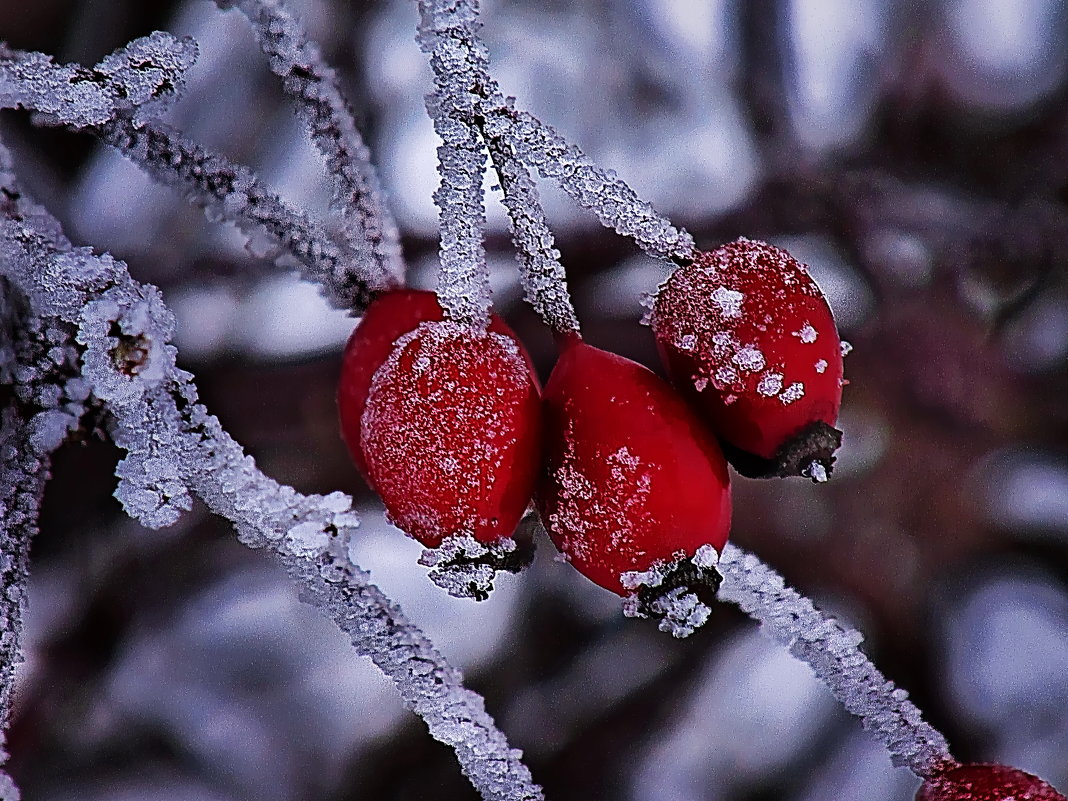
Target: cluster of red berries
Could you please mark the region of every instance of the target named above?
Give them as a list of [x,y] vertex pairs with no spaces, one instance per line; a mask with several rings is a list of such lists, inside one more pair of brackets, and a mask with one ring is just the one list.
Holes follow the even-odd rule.
[[[671,385],[637,363],[586,344],[577,333],[558,334],[559,358],[543,391],[526,350],[511,329],[494,314],[485,332],[447,321],[433,293],[400,289],[380,295],[370,306],[346,346],[338,396],[342,433],[357,467],[381,497],[393,522],[433,551],[431,577],[456,594],[485,598],[496,569],[519,570],[526,556],[511,537],[533,497],[544,527],[567,561],[595,583],[625,597],[626,613],[660,618],[662,629],[683,637],[703,622],[720,577],[713,568],[729,534],[731,502],[727,460],[744,475],[828,477],[841,436],[834,428],[842,396],[842,348],[829,307],[805,268],[781,249],[742,238],[681,266],[658,291],[650,320]],[[942,767],[922,785],[916,801],[1067,801],[1038,777],[1003,765],[952,765]]]
[[[433,293],[412,290],[388,291],[373,302],[347,344],[339,389],[342,434],[359,469],[382,499],[393,522],[429,548],[450,547],[446,568],[475,565],[482,569],[516,566],[515,548],[493,548],[509,540],[532,497],[546,529],[565,558],[592,581],[632,600],[630,612],[670,617],[664,604],[681,601],[683,623],[700,625],[695,603],[679,600],[700,585],[714,593],[719,576],[712,569],[731,525],[729,476],[723,450],[744,475],[826,475],[841,437],[833,428],[840,405],[842,362],[838,333],[826,301],[802,265],[777,247],[743,239],[709,252],[678,268],[658,294],[651,321],[672,386],[639,364],[584,343],[577,333],[558,334],[561,355],[542,393],[528,354],[512,330],[496,315],[485,332],[447,321]],[[473,576],[467,594],[484,597],[483,585]]]

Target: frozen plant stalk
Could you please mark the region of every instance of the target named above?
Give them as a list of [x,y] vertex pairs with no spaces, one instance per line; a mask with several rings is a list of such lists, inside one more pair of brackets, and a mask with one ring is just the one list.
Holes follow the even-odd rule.
[[953,761],[944,736],[924,721],[919,709],[908,700],[907,693],[885,678],[859,648],[864,636],[816,609],[811,601],[786,585],[782,577],[752,554],[727,543],[718,566],[724,577],[718,595],[733,602],[761,623],[764,632],[789,649],[791,654],[807,663],[849,712],[860,717],[864,727],[873,733],[889,751],[895,766],[907,766],[919,777],[930,777],[939,766]]

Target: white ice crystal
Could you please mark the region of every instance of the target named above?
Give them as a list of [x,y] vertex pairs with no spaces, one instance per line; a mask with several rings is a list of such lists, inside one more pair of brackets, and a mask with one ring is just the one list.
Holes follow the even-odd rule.
[[816,342],[818,334],[815,328],[810,323],[805,323],[800,330],[793,332],[793,335],[799,338],[802,343],[809,344]]
[[805,391],[804,383],[799,382],[794,382],[779,394],[779,398],[785,406],[804,397]]
[[744,300],[744,293],[726,288],[721,286],[716,288],[711,294],[711,299],[718,308],[723,317],[730,318],[740,317],[742,313],[742,304]]
[[768,397],[776,396],[782,389],[783,378],[782,374],[769,372],[762,375],[756,387],[757,393]]
[[765,367],[765,358],[762,352],[758,349],[749,345],[737,351],[732,358],[732,362],[742,368],[750,372],[757,372]]

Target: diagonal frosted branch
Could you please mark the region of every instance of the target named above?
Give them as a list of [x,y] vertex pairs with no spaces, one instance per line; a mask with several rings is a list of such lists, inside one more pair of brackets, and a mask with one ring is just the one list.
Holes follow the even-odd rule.
[[[446,52],[457,52],[461,57],[435,65],[432,57],[431,63],[438,75],[442,65],[453,70],[458,84],[467,86],[484,98],[477,107],[491,136],[507,142],[513,149],[519,162],[535,169],[544,177],[553,179],[580,205],[594,212],[603,224],[632,239],[650,256],[680,260],[692,258],[694,243],[691,236],[659,214],[610,170],[604,171],[553,129],[528,113],[515,110],[510,101],[501,97],[494,84],[486,82],[488,57],[478,35],[478,0],[419,0],[423,21],[424,49],[429,51],[428,42]],[[471,54],[466,64],[463,54]]]
[[569,143],[551,127],[526,112],[517,111],[507,106],[496,110],[521,159],[543,176],[555,180],[568,195],[580,205],[594,212],[603,224],[630,238],[651,257],[687,260],[693,257],[694,243],[689,233],[673,225],[648,203],[641,200],[633,190],[611,170],[603,170],[596,165],[576,146]]
[[509,214],[525,297],[541,318],[555,333],[577,332],[580,326],[566,282],[566,276],[553,235],[547,224],[536,187],[527,169],[516,156],[513,148],[506,138],[490,135],[485,124],[482,129],[503,193],[503,202]]
[[394,681],[406,705],[422,716],[433,736],[454,748],[463,770],[486,800],[537,801],[544,795],[485,709],[483,699],[463,686],[461,675],[348,556],[348,539],[359,522],[348,497],[341,493],[305,496],[266,477],[200,402],[191,376],[174,365],[175,350],[168,342],[174,322],[155,289],[133,281],[122,263],[86,249],[72,249],[48,214],[39,206],[0,220],[0,270],[29,297],[34,313],[72,329],[81,352],[81,377],[112,416],[110,434],[128,454],[117,469],[121,479],[117,494],[128,512],[151,526],[173,521],[191,491],[213,511],[231,521],[245,545],[267,550],[297,582],[303,599],[325,611],[351,638],[358,652],[367,655]]
[[[117,51],[90,72],[111,77],[103,84],[114,94],[122,94],[114,87],[126,87],[127,98],[113,107],[102,101],[79,112],[79,99],[51,91],[52,84],[67,85],[52,73],[82,75],[84,68],[52,65],[46,56],[0,48],[0,98],[13,97],[25,108],[40,111],[75,128],[88,130],[119,150],[159,182],[182,189],[190,202],[204,209],[211,219],[233,222],[249,239],[249,248],[258,255],[271,255],[285,268],[299,266],[306,278],[322,284],[329,299],[336,307],[360,311],[368,304],[371,292],[384,284],[380,269],[368,274],[368,264],[356,261],[333,241],[325,229],[302,211],[295,210],[261,184],[252,171],[202,147],[165,124],[128,111],[130,100],[152,95],[161,86],[160,100],[179,91],[180,71],[162,72],[157,84],[139,85],[132,81],[143,72],[153,77],[161,70],[144,66],[148,55],[135,45],[149,40],[175,44],[190,60],[196,46],[159,32]],[[160,49],[163,44],[153,44],[150,53]],[[77,87],[91,81],[74,82]],[[107,67],[111,60],[120,66]]]
[[368,303],[377,278],[363,274],[320,224],[303,212],[293,208],[264,186],[250,169],[209,151],[163,123],[154,122],[141,125],[121,119],[90,130],[122,153],[159,182],[182,190],[189,202],[204,209],[210,218],[234,223],[250,240],[250,247],[256,254],[275,257],[283,267],[299,266],[305,277],[322,285],[329,300],[339,308],[361,311]]
[[397,226],[391,214],[369,151],[357,128],[351,111],[340,90],[336,72],[324,62],[317,45],[310,41],[301,23],[282,0],[214,0],[221,9],[236,5],[253,24],[261,49],[269,57],[272,70],[283,79],[284,88],[308,126],[313,140],[323,155],[334,184],[334,206],[341,211],[346,225],[343,232],[348,246],[363,264],[361,271],[368,276],[376,276],[379,285],[388,286],[403,280],[404,270]]
[[485,71],[488,55],[478,40],[458,38],[456,31],[460,22],[455,15],[464,13],[463,4],[434,4],[420,1],[419,6],[421,18],[418,40],[423,51],[429,54],[437,94],[426,96],[426,107],[443,144],[437,148],[440,185],[433,195],[439,208],[441,265],[438,293],[440,302],[448,318],[482,327],[487,326],[490,301],[489,275],[483,240],[486,221],[482,187],[486,155],[475,127],[476,99],[474,95],[479,73]]
[[54,122],[80,127],[102,124],[121,115],[131,115],[139,121],[157,116],[180,94],[185,72],[197,58],[197,46],[189,36],[179,39],[168,33],[157,31],[116,50],[92,68],[75,65],[57,65],[45,54],[12,50],[0,42],[0,108],[22,107],[38,111]]
[[849,712],[860,717],[864,727],[873,733],[889,751],[894,765],[907,767],[920,777],[931,777],[937,767],[952,759],[944,736],[923,720],[920,710],[908,700],[906,691],[896,688],[859,649],[862,635],[815,608],[811,601],[786,585],[782,577],[754,555],[728,543],[720,559],[719,568],[724,577],[718,596],[735,603],[745,612],[760,622],[765,633],[788,648],[793,655],[807,663]]

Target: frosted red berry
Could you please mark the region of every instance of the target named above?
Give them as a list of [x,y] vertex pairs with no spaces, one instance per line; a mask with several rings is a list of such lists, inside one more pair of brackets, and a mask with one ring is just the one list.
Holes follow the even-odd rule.
[[484,544],[510,536],[530,501],[540,462],[541,412],[538,388],[516,341],[497,332],[478,332],[456,322],[423,322],[417,329],[401,337],[382,366],[374,373],[361,420],[360,442],[369,478],[395,524],[428,547],[438,547],[446,537],[469,536]]
[[[398,289],[379,295],[370,305],[350,336],[344,351],[337,395],[341,432],[354,463],[364,477],[368,477],[366,461],[361,442],[361,421],[373,377],[392,352],[397,339],[417,328],[421,322],[442,321],[444,314],[435,294],[426,290]],[[532,379],[536,381],[534,370],[528,354],[514,333],[500,317],[494,314],[490,319],[489,331],[506,335],[516,342],[528,367]]]
[[835,429],[842,396],[842,345],[828,303],[804,266],[783,250],[763,242],[740,239],[709,252],[697,253],[692,263],[679,267],[657,293],[651,320],[661,357],[670,377],[707,418],[732,462],[743,474],[754,476],[802,474],[821,479],[830,468],[841,436]]
[[1003,765],[989,764],[970,764],[951,767],[924,782],[916,796],[917,801],[1066,801],[1065,797],[1046,782],[1026,772]]
[[635,588],[623,574],[645,571],[683,557],[692,557],[702,546],[711,545],[718,554],[728,538],[731,508],[727,463],[714,439],[672,387],[643,366],[575,339],[565,345],[543,393],[546,466],[535,500],[550,537],[569,562],[594,583],[623,596]]

